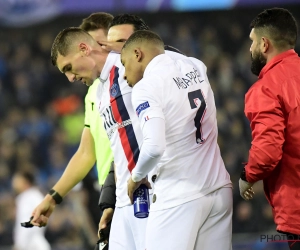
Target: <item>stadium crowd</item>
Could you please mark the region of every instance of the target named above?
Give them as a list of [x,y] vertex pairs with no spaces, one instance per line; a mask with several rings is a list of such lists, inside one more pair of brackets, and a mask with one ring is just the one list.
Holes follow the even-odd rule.
[[[12,235],[14,224],[14,196],[11,186],[11,177],[17,169],[26,169],[35,173],[38,185],[45,194],[61,175],[69,159],[77,148],[84,122],[84,110],[83,101],[87,88],[79,83],[69,83],[50,63],[50,48],[57,30],[69,26],[75,26],[80,24],[82,16],[65,18],[61,17],[53,21],[21,29],[0,27],[0,181],[0,249],[13,244]],[[264,196],[262,185],[255,185],[256,198],[250,203],[243,200],[239,195],[238,180],[243,164],[247,159],[251,136],[248,122],[244,115],[244,95],[255,79],[250,70],[250,56],[249,23],[257,12],[236,11],[187,13],[170,13],[155,18],[155,14],[141,15],[153,30],[160,34],[165,43],[178,48],[187,55],[197,57],[207,65],[209,79],[215,94],[219,132],[219,144],[224,161],[234,186],[234,200],[233,233],[257,233],[275,229],[271,209]],[[87,249],[95,243],[96,228],[99,220],[97,175],[96,170],[90,173],[82,184],[72,191],[54,213],[47,228],[46,236],[54,249]],[[294,15],[299,19],[300,13],[295,10]],[[300,52],[300,43],[295,50]],[[87,215],[82,218],[82,213]]]

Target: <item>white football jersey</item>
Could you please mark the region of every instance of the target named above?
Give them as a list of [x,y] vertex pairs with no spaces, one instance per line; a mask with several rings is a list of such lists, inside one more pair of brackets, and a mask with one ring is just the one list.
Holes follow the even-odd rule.
[[108,56],[105,64],[100,76],[100,83],[97,90],[97,103],[104,125],[106,131],[109,138],[114,156],[114,161],[116,166],[115,173],[117,180],[116,185],[117,207],[122,207],[131,204],[127,193],[127,182],[131,175],[131,172],[137,162],[139,154],[140,144],[142,141],[142,133],[140,128],[138,119],[132,106],[131,97],[132,88],[128,86],[127,81],[123,79],[125,69],[121,63],[119,54],[111,52]]
[[157,167],[157,178],[154,184],[153,197],[155,197],[151,206],[151,211],[173,207],[198,198],[227,185],[231,185],[230,177],[224,165],[217,142],[218,131],[217,126],[215,101],[213,93],[206,74],[206,66],[200,61],[194,58],[173,59],[169,56],[164,54],[156,57],[148,64],[144,73],[144,78],[134,86],[132,96],[132,102],[135,110],[139,118],[141,128],[151,118],[161,118],[165,120],[166,142],[166,149]]

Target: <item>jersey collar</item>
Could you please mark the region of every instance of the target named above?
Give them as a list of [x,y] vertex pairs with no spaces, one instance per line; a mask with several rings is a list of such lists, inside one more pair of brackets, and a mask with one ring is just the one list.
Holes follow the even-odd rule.
[[168,55],[164,54],[161,54],[157,56],[152,59],[146,67],[145,72],[144,70],[144,75],[145,75],[151,72],[154,67],[156,67],[157,64],[159,64],[167,58],[170,60],[172,60]]
[[284,59],[288,57],[295,56],[299,57],[298,56],[294,49],[290,49],[277,55],[270,60],[263,68],[260,73],[258,78],[260,79],[272,68],[277,64],[281,62]]
[[120,54],[115,52],[110,52],[107,57],[106,61],[102,70],[99,78],[102,83],[104,83],[108,78],[110,74],[110,72],[113,66],[119,63],[120,63]]

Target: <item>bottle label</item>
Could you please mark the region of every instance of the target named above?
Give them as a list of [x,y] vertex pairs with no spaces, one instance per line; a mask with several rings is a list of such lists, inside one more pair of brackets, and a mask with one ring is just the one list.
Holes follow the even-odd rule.
[[144,218],[148,217],[149,211],[149,192],[148,188],[144,185],[142,184],[134,193],[134,215],[139,218]]

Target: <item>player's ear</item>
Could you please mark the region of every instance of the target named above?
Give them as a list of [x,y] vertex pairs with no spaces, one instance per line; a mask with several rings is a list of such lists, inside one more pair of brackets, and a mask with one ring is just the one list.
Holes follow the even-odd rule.
[[268,51],[270,44],[270,40],[268,38],[264,37],[262,37],[261,40],[261,50],[264,54],[265,53]]
[[142,53],[140,49],[139,48],[135,48],[134,50],[135,58],[138,62],[140,62],[142,58]]
[[90,51],[90,50],[89,46],[85,43],[80,43],[79,46],[79,50],[82,55],[85,56],[89,55]]

